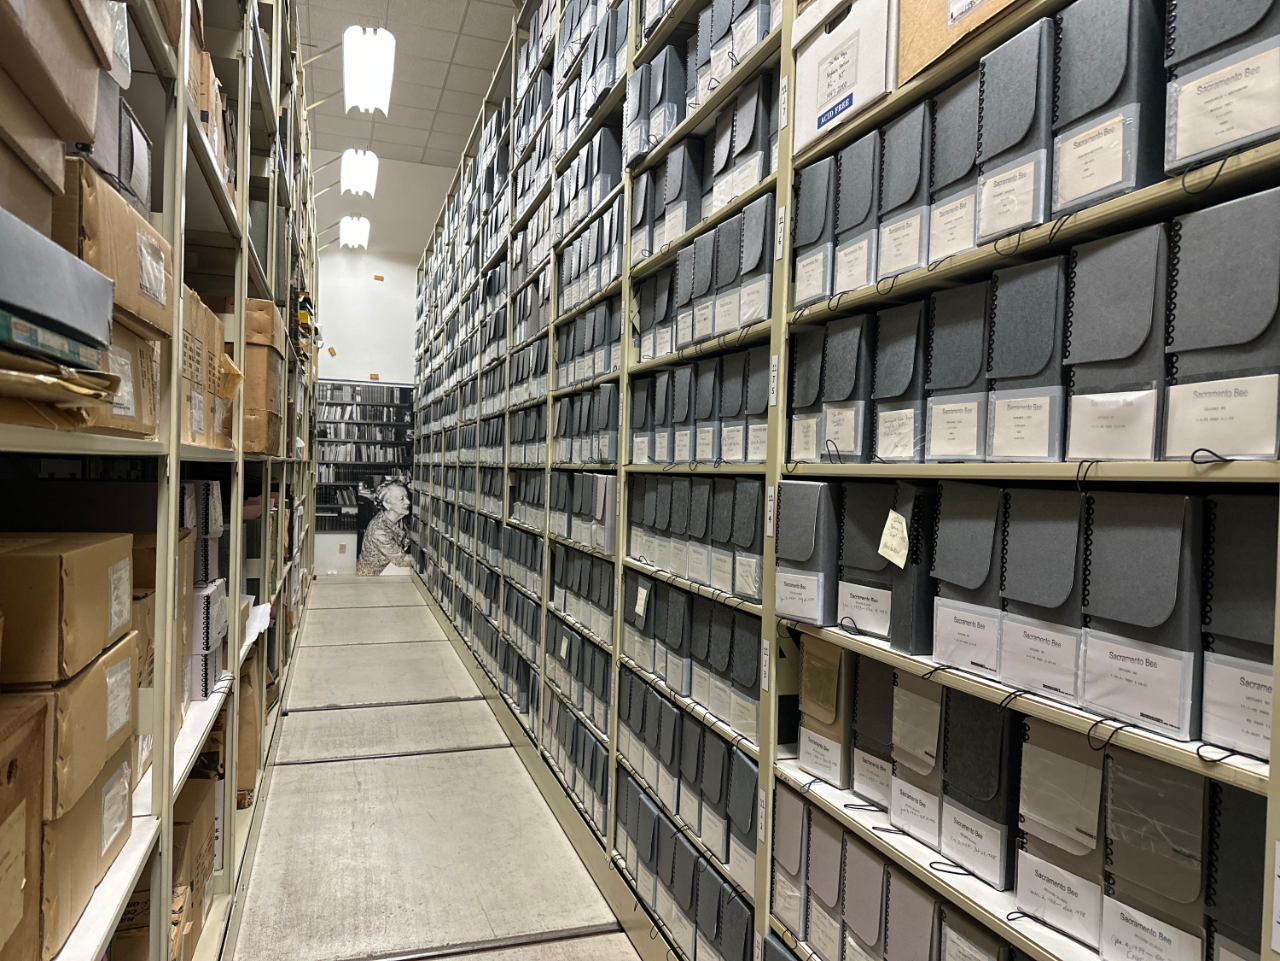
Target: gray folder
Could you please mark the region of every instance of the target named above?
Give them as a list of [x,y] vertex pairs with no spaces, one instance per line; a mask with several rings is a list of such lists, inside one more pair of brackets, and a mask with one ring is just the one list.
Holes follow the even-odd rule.
[[692,307],[695,270],[694,258],[695,254],[695,244],[690,244],[678,250],[676,259],[674,304],[677,314],[684,309]]
[[758,700],[759,694],[759,680],[761,633],[761,622],[759,617],[744,611],[735,611],[733,617],[733,648],[730,669],[734,689]]
[[684,718],[680,709],[674,704],[664,699],[660,706],[658,757],[660,763],[667,772],[674,777],[679,777],[681,761],[681,731]]
[[737,286],[740,280],[742,257],[741,249],[743,225],[743,214],[737,214],[715,227],[716,241],[716,253],[715,284],[717,292],[721,293]]
[[[834,244],[836,222],[835,157],[828,157],[798,171],[799,183],[793,241],[794,255],[798,261],[826,246]],[[830,282],[820,294],[796,301],[794,307],[800,307],[830,297]]]
[[1210,495],[1206,506],[1207,522],[1213,535],[1205,544],[1207,577],[1204,587],[1206,596],[1211,598],[1205,609],[1202,629],[1208,645],[1214,652],[1270,664],[1273,658],[1276,575],[1276,552],[1269,547],[1277,540],[1277,500],[1271,496],[1227,493]]
[[696,906],[699,874],[707,869],[708,865],[699,855],[697,849],[691,841],[682,834],[677,834],[675,840],[674,881],[672,891],[678,908],[686,919],[692,923],[696,917]]
[[1170,305],[1167,338],[1173,369],[1170,384],[1280,371],[1280,327],[1276,293],[1280,278],[1280,187],[1176,218],[1174,229],[1177,241],[1170,249],[1170,268],[1178,271],[1177,299]]
[[1157,388],[1156,424],[1162,424],[1165,363],[1162,322],[1166,314],[1168,244],[1164,226],[1156,225],[1075,247],[1072,254],[1067,294],[1072,304],[1069,348],[1063,361],[1072,368],[1071,394],[1086,394]]
[[728,744],[717,735],[706,730],[703,735],[703,753],[701,786],[703,803],[723,820],[727,817],[729,760]]
[[[629,166],[647,154],[650,146],[647,132],[650,109],[651,67],[649,63],[637,65],[635,70],[627,79],[624,113],[628,130],[637,128],[641,131],[639,135],[629,133],[626,139],[631,148],[625,160]],[[632,222],[633,226],[638,222],[633,218]]]
[[938,961],[940,954],[940,915],[941,902],[933,892],[918,882],[904,869],[891,862],[886,869],[887,905],[885,916],[885,961]]
[[932,130],[933,163],[931,173],[931,200],[935,202],[977,184],[977,151],[980,75],[975,71],[956,81],[937,95],[933,103]]
[[816,616],[813,622],[821,626],[835,624],[837,608],[838,546],[839,528],[835,513],[835,493],[831,484],[824,482],[785,480],[779,482],[778,494],[776,550],[778,567],[810,576],[819,575],[820,583]]
[[1207,782],[1203,776],[1124,749],[1108,748],[1107,757],[1106,819],[1107,889],[1114,898],[1202,938],[1204,926],[1204,835]]
[[[919,702],[898,698],[895,693],[894,753],[894,776],[940,800],[943,792],[943,720],[941,716],[948,690],[935,682],[912,674],[896,672],[896,691],[910,693],[939,707],[936,735],[925,727],[926,721],[918,716]],[[937,844],[937,839],[922,839],[932,847]],[[908,740],[914,731],[919,744]]]
[[744,404],[746,415],[750,418],[762,417],[767,413],[770,366],[770,357],[768,344],[748,350],[747,373],[747,384]]
[[839,245],[877,227],[881,181],[881,131],[875,130],[843,149],[838,155],[838,198],[836,203],[835,242]]
[[666,165],[667,169],[664,202],[668,217],[672,214],[674,207],[680,204],[685,204],[682,234],[701,221],[701,206],[702,192],[701,175],[703,163],[703,142],[697,138],[686,137],[673,147],[667,157]]
[[862,401],[861,427],[862,447],[861,451],[845,451],[833,440],[820,451],[823,462],[831,463],[868,463],[871,457],[870,442],[873,407],[871,400],[875,330],[874,315],[859,315],[829,322],[826,326],[825,357],[822,379],[822,403],[829,419],[832,406]]
[[1023,767],[1019,800],[1020,845],[1028,854],[1092,883],[1101,885],[1104,879],[1104,860],[1106,855],[1103,826],[1103,755],[1093,749],[1087,736],[1032,717],[1023,719]]
[[650,135],[656,142],[664,138],[684,119],[686,99],[685,68],[684,56],[673,46],[665,46],[655,57],[651,63],[650,84],[650,114],[651,118],[660,110],[669,107],[675,118],[665,117],[670,123],[661,131],[651,123]]
[[1063,257],[997,270],[993,277],[990,348],[986,374],[994,381],[994,387],[1002,390],[1059,386],[1063,384],[1063,324],[1065,289]]
[[734,746],[731,753],[732,759],[730,770],[729,801],[729,825],[733,837],[751,852],[756,850],[756,830],[757,792],[759,779],[758,764],[739,747]]
[[845,932],[873,960],[882,958],[884,950],[884,922],[888,889],[885,859],[874,849],[851,834],[846,834],[843,869],[845,887],[843,913]]
[[[978,160],[984,173],[988,173],[1008,162],[1022,158],[1033,151],[1050,149],[1053,106],[1054,30],[1053,20],[1045,18],[1034,23],[981,59],[981,92],[979,114]],[[1050,181],[1051,163],[1046,158],[1046,187]]]
[[855,698],[853,708],[853,722],[854,748],[885,761],[892,761],[893,708],[895,680],[895,671],[889,664],[867,656],[858,656],[855,680]]
[[651,393],[654,379],[647,377],[632,380],[631,417],[631,424],[633,448],[637,435],[648,435],[649,447],[651,453],[653,421],[654,414]]
[[914,546],[903,569],[891,568],[893,594],[891,608],[891,648],[914,655],[924,655],[932,652],[933,597],[934,587],[931,581],[932,556],[930,539],[926,533],[934,528],[936,511],[936,489],[932,484],[898,481],[895,509],[906,521],[910,544]]
[[674,369],[673,388],[673,426],[680,426],[691,427],[693,423],[693,414],[695,409],[694,396],[695,386],[694,369],[691,365]]
[[657,429],[670,427],[672,411],[672,387],[673,379],[671,371],[664,370],[656,373],[653,379],[653,426]]
[[929,204],[929,163],[931,155],[930,141],[932,130],[931,101],[925,100],[887,124],[883,132],[883,154],[881,176],[879,214],[882,221],[893,218],[897,214]]
[[689,657],[689,648],[691,632],[691,607],[688,592],[672,587],[669,592],[667,606],[666,644],[670,652],[685,658]]
[[707,869],[702,871],[697,880],[697,927],[700,934],[715,947],[720,944],[721,917],[721,901],[730,891],[728,883],[708,864]]
[[751,961],[753,922],[752,908],[740,895],[730,889],[726,893],[722,911],[722,935],[720,947],[720,954],[724,961]]
[[1206,856],[1208,877],[1213,878],[1213,885],[1206,890],[1206,912],[1216,937],[1224,936],[1256,953],[1261,951],[1261,926],[1265,872],[1266,797],[1226,783],[1209,781],[1210,828]]
[[[816,807],[811,810],[807,872],[808,903],[810,912],[821,910],[838,921],[842,914],[844,831],[838,821]],[[828,961],[839,961],[833,958]]]
[[710,544],[710,530],[712,483],[711,477],[693,477],[691,481],[691,493],[689,523],[689,542]]
[[[1100,492],[1090,493],[1085,538],[1090,550],[1084,610],[1090,625],[1097,629],[1179,651],[1200,651],[1201,589],[1203,527],[1203,498],[1178,494]],[[1198,726],[1198,712],[1193,712],[1193,727]]]
[[678,477],[674,479],[672,490],[672,504],[669,531],[672,540],[677,542],[686,541],[688,537],[689,520],[691,501],[691,486],[690,479],[686,477]]
[[734,482],[732,542],[736,553],[762,557],[764,545],[764,483],[761,479],[739,477]]
[[[763,155],[758,174],[761,179],[769,173],[770,160],[767,106],[769,99],[769,74],[756,77],[739,92],[736,102],[733,163],[735,167],[747,161],[756,153]],[[749,188],[755,183],[744,185]]]
[[[888,559],[878,552],[888,512],[894,508],[897,491],[895,482],[849,481],[842,484],[843,508],[840,547],[841,580],[848,583],[885,590],[892,590],[892,568]],[[866,627],[857,623],[855,619],[844,619],[839,626],[854,633],[866,633]]]
[[652,870],[656,869],[657,851],[657,819],[659,815],[657,804],[647,793],[642,792],[639,801],[638,831],[635,839],[640,863]]
[[[732,173],[733,165],[733,152],[735,111],[730,103],[722,107],[715,123],[712,173],[713,177],[712,185],[717,180]],[[704,180],[704,190],[709,185]],[[719,0],[728,4],[730,0]]]
[[701,785],[701,766],[705,728],[699,723],[688,723],[682,731],[680,777],[688,789],[700,793]]
[[[792,887],[803,895],[808,848],[809,810],[803,797],[781,782],[776,781],[774,795],[774,815],[772,841],[775,870],[784,873]],[[803,930],[791,932],[798,937],[803,937]]]
[[644,741],[646,748],[656,756],[658,751],[661,733],[661,716],[665,700],[653,688],[647,688],[645,694],[645,710]]
[[990,283],[982,282],[937,292],[932,297],[932,320],[929,342],[927,390],[931,396],[947,397],[962,394],[984,392],[988,389],[986,365],[989,333]]
[[695,419],[697,423],[712,422],[718,419],[720,358],[710,358],[696,362]]
[[654,531],[660,539],[666,539],[669,528],[672,494],[672,478],[663,476],[657,478],[656,497],[656,512],[654,524]]
[[797,961],[797,957],[776,933],[770,932],[764,942],[764,961]]
[[[741,272],[744,283],[759,277],[772,275],[774,243],[773,194],[768,194],[755,200],[744,209],[742,227],[742,257]],[[771,304],[767,302],[765,317],[769,317]]]
[[1076,629],[1082,626],[1081,601],[1085,542],[1080,530],[1084,515],[1084,496],[1076,491],[1015,487],[1006,490],[1004,583],[1000,593],[1008,612]]
[[[872,398],[877,401],[922,402],[925,397],[927,338],[925,326],[925,304],[921,302],[890,308],[881,312],[878,318]],[[923,425],[918,425],[918,433]]]
[[797,326],[791,336],[792,375],[791,380],[791,412],[793,416],[800,413],[817,413],[821,408],[820,404],[827,332],[827,325]]
[[710,533],[712,546],[730,552],[732,548],[731,539],[733,532],[736,481],[731,477],[714,477],[713,484]]
[[714,287],[716,232],[712,231],[696,237],[695,243],[693,298],[696,305],[700,299],[714,295]]
[[655,220],[655,206],[656,188],[653,182],[653,171],[646,171],[633,179],[631,199],[631,233],[633,248],[639,243],[640,249],[631,251],[631,263],[636,263],[653,253],[652,244],[652,230]]
[[744,405],[745,399],[747,351],[724,355],[722,362],[719,408],[719,415],[722,423],[744,421],[745,415]]

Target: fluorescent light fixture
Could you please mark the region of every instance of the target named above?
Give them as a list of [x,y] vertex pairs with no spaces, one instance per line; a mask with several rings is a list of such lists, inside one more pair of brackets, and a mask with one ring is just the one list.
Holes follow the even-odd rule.
[[358,217],[344,216],[340,222],[340,247],[362,247],[367,249],[370,229],[370,221],[364,217]]
[[343,152],[341,159],[340,193],[344,194],[350,192],[357,194],[367,193],[371,197],[375,196],[375,191],[378,174],[379,160],[376,154],[371,151],[359,150],[349,148]]
[[379,109],[387,116],[389,109],[389,99],[394,68],[395,50],[395,38],[388,30],[379,28],[367,29],[353,25],[343,33],[343,75],[345,111],[349,111],[354,107],[369,114]]

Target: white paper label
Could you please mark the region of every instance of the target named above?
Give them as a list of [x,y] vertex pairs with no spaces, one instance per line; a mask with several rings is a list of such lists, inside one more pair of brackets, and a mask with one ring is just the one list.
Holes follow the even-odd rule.
[[976,401],[949,403],[931,401],[929,407],[929,455],[933,457],[973,457],[979,454],[979,407]]
[[943,813],[941,837],[941,852],[999,890],[1004,887],[1005,873],[1006,829],[975,816],[946,799],[943,803]]
[[741,596],[752,598],[757,598],[761,596],[762,573],[763,562],[761,556],[736,553],[734,557],[734,581],[733,592]]
[[830,287],[830,267],[831,249],[829,245],[822,245],[817,250],[797,258],[795,265],[794,298],[797,305],[826,297]]
[[110,607],[109,620],[109,634],[113,635],[130,620],[132,609],[131,559],[126,557],[112,564],[108,570]]
[[918,213],[905,219],[880,227],[878,277],[883,278],[888,277],[920,265],[925,258],[921,256],[921,246],[923,214]]
[[1003,398],[993,395],[992,405],[994,414],[991,455],[999,457],[1028,458],[1045,458],[1051,455],[1050,415],[1052,408],[1051,397],[1031,397]]
[[632,464],[647,464],[651,463],[650,451],[650,435],[646,433],[634,433],[632,439],[633,449]]
[[1075,395],[1071,397],[1068,455],[1069,459],[1148,461],[1153,459],[1156,422],[1157,390],[1147,390],[1087,395]]
[[818,436],[821,423],[821,413],[792,414],[791,461],[808,462],[816,461],[818,457]]
[[1225,457],[1270,457],[1276,454],[1277,402],[1280,375],[1269,374],[1258,376],[1171,386],[1167,390],[1168,424],[1166,435],[1166,456],[1170,458],[1188,458],[1199,448],[1208,448]]
[[1083,676],[1083,699],[1090,706],[1102,713],[1134,721],[1171,736],[1184,738],[1190,704],[1189,691],[1190,674],[1195,656],[1194,652],[1179,652],[1094,631],[1086,631]]
[[890,632],[890,627],[892,592],[887,589],[876,588],[842,581],[839,585],[838,610],[837,619],[839,624],[846,629],[858,633],[887,638]]
[[104,856],[131,818],[130,776],[130,765],[125,761],[103,786],[101,797],[102,825],[100,854]]
[[855,793],[886,810],[890,804],[892,793],[892,763],[881,759],[855,748],[853,752],[853,789]]
[[715,302],[711,299],[707,299],[695,305],[694,314],[694,340],[702,340],[714,335],[715,331]]
[[739,326],[740,289],[735,288],[718,296],[715,302],[714,324],[716,333],[725,333],[737,330]]
[[1044,693],[1074,702],[1077,697],[1077,669],[1080,640],[1079,631],[1047,625],[1006,613],[1001,628],[1000,678],[1011,686]]
[[1121,114],[1106,119],[1088,130],[1072,136],[1055,138],[1056,155],[1054,167],[1055,187],[1055,207],[1065,206],[1081,198],[1120,183],[1124,175],[1124,133],[1125,117]]
[[780,867],[775,866],[773,873],[774,884],[773,899],[773,912],[794,935],[801,931],[800,914],[802,907],[802,895]]
[[690,308],[678,312],[676,320],[676,340],[678,345],[682,346],[692,343],[694,339],[694,311]]
[[706,545],[689,543],[688,552],[688,576],[691,581],[709,585],[711,574],[710,550]]
[[770,277],[766,276],[752,281],[744,281],[740,290],[739,315],[739,324],[744,325],[767,319],[770,315]]
[[1193,80],[1171,83],[1171,105],[1176,113],[1176,132],[1175,161],[1210,151],[1221,150],[1238,141],[1280,126],[1280,46],[1275,46],[1247,58],[1231,63],[1217,71]]
[[936,850],[940,842],[939,798],[895,776],[892,780],[892,793],[890,807],[890,822]]
[[697,461],[712,462],[716,460],[716,443],[718,431],[715,426],[699,426],[696,430],[696,457]]
[[800,767],[806,771],[819,777],[836,786],[840,786],[842,782],[844,747],[840,742],[826,738],[802,726],[799,731],[798,760]]
[[713,548],[711,552],[711,586],[729,593],[733,592],[733,576],[734,558],[732,553],[724,550]]
[[1103,961],[1198,961],[1203,955],[1201,939],[1109,897],[1104,897],[1102,908],[1102,931],[1100,954]]
[[931,207],[929,245],[929,258],[931,262],[937,262],[975,247],[976,207],[976,190],[972,190],[940,202]]
[[778,206],[775,245],[775,261],[780,260],[782,256],[786,222],[786,204]]
[[979,201],[979,237],[988,237],[1008,232],[1042,220],[1036,204],[1040,161],[1037,159],[1010,170],[1001,172],[981,181]]
[[831,917],[818,905],[812,891],[809,900],[810,906],[808,932],[808,943],[817,950],[821,957],[830,961],[837,961],[841,956],[842,929],[840,920]]
[[835,292],[855,291],[874,282],[873,272],[872,237],[868,235],[859,240],[845,244],[836,250],[836,265]]
[[673,461],[677,463],[686,463],[690,461],[692,431],[689,429],[677,429],[675,432],[674,451]]
[[948,16],[948,28],[952,27],[959,21],[971,13],[983,4],[986,0],[948,0],[947,6]]
[[709,707],[710,699],[710,673],[705,666],[694,664],[691,694],[692,699],[705,707]]
[[[123,418],[132,419],[136,416],[133,363],[131,352],[117,345],[112,345],[107,356],[109,372],[120,377],[120,386],[112,402],[112,415]],[[143,358],[144,364],[147,358]]]
[[636,602],[634,610],[637,617],[644,617],[646,612],[649,589],[641,583],[637,588]]
[[779,568],[776,573],[775,582],[775,613],[781,616],[790,617],[816,624],[820,619],[823,582],[824,574],[807,574]]
[[106,695],[106,739],[109,740],[132,720],[132,677],[131,672],[132,660],[126,659],[106,669],[105,673]]
[[1102,910],[1102,891],[1100,885],[1065,871],[1058,867],[1024,852],[1019,852],[1018,860],[1016,904],[1018,908],[1092,947],[1098,947]]
[[860,30],[854,30],[845,42],[833,50],[817,66],[817,129],[822,130],[853,107],[853,89],[857,84],[859,69]]
[[979,673],[995,676],[999,671],[1000,652],[999,645],[1000,613],[973,605],[935,598],[935,631],[934,658],[941,663],[956,665]]
[[768,424],[753,424],[748,427],[747,440],[747,462],[764,462],[767,458]]
[[1206,742],[1238,750],[1264,759],[1269,758],[1273,677],[1268,665],[1206,651],[1204,655],[1202,739]]
[[728,720],[732,728],[754,742],[757,738],[758,701],[734,690],[731,694],[731,702]]
[[915,408],[908,407],[894,410],[877,410],[876,455],[883,459],[910,459],[914,456],[915,444]]
[[824,432],[823,441],[824,451],[845,456],[857,456],[863,453],[863,433],[865,401],[830,402],[824,406]]

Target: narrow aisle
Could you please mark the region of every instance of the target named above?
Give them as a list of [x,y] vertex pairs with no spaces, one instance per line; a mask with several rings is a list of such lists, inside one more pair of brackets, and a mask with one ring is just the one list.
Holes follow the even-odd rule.
[[455,651],[408,578],[323,578],[315,583],[287,688],[279,741],[273,756],[265,806],[235,940],[234,961],[358,961],[444,957],[494,961],[639,961],[636,954]]

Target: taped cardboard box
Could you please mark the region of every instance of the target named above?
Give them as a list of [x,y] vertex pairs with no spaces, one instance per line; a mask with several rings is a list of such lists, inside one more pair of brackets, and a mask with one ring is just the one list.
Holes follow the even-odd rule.
[[1023,4],[1026,0],[899,0],[899,17],[898,86],[904,84],[981,29],[1007,12]]
[[89,141],[93,140],[100,62],[69,0],[40,0],[40,2],[0,4],[0,65],[17,83],[62,140]]
[[[177,650],[181,652],[189,651],[192,612],[194,599],[193,590],[195,539],[191,531],[184,528],[179,531],[179,537],[175,550],[177,555],[176,588],[178,596],[177,624],[180,631]],[[134,534],[133,561],[137,579],[136,589],[156,589],[157,555],[156,535],[153,531]],[[185,665],[182,657],[174,657],[173,662],[171,688],[174,694],[175,703],[180,709],[178,720],[185,716],[187,704],[183,699],[183,678],[185,674]],[[179,723],[174,728],[175,738],[180,727]]]
[[5,610],[8,631],[23,638],[22,645],[9,645],[0,661],[0,684],[55,684],[73,677],[131,629],[132,611],[131,555],[133,538],[130,534],[50,533],[0,533],[0,606]]
[[87,410],[83,408],[59,408],[47,403],[39,403],[23,399],[0,396],[0,423],[44,429],[69,431],[83,429],[87,420]]
[[258,695],[256,678],[258,667],[255,648],[242,667],[239,680],[237,762],[236,773],[237,809],[246,809],[252,806],[256,784],[262,727],[258,711]]
[[78,158],[66,158],[65,193],[54,201],[53,240],[114,281],[114,316],[145,339],[156,340],[171,338],[173,330],[172,248],[159,232],[86,162]]
[[139,590],[136,584],[133,596],[132,620],[133,628],[139,633],[136,644],[137,658],[137,685],[139,689],[153,688],[154,682],[155,622],[155,601],[156,597],[154,589]]
[[[52,214],[52,194],[62,193],[65,175],[64,143],[34,105],[5,70],[0,67],[0,138],[40,180],[50,193],[47,200],[50,222]],[[42,231],[48,237],[51,227]],[[5,202],[6,209],[13,209]]]
[[208,385],[207,356],[205,342],[208,332],[207,316],[213,316],[195,292],[183,286],[184,303],[182,333],[182,412],[181,439],[183,443],[207,447],[206,439],[212,422],[212,411],[206,409]]
[[126,743],[107,763],[76,805],[60,819],[45,823],[43,831],[43,850],[42,909],[43,917],[42,958],[47,961],[58,953],[89,902],[94,890],[131,835],[132,818],[131,777],[131,743]]
[[[51,234],[54,193],[26,163],[4,143],[0,141],[0,205],[46,237]],[[4,105],[0,102],[0,124],[3,124]]]
[[36,883],[41,871],[41,794],[44,777],[44,704],[37,698],[9,695],[0,697],[0,769],[7,773],[0,785],[0,961],[30,961],[40,951],[40,885]]
[[118,321],[112,321],[112,344],[104,354],[104,370],[120,377],[120,384],[110,407],[92,407],[87,409],[88,427],[92,432],[142,437],[150,437],[156,433],[159,372],[159,344],[144,339]]
[[175,872],[175,884],[188,883],[192,894],[191,931],[187,936],[193,938],[192,945],[198,940],[203,921],[207,915],[210,897],[209,884],[213,868],[215,841],[216,784],[214,780],[193,777],[188,779],[175,802],[173,815],[175,824],[187,824],[190,828],[186,860],[189,865],[189,877],[179,878]]

